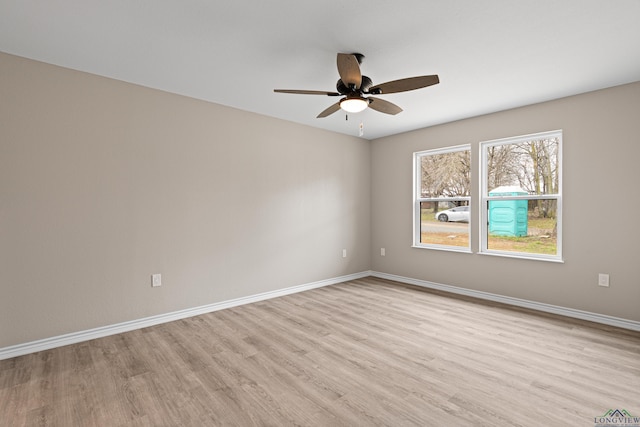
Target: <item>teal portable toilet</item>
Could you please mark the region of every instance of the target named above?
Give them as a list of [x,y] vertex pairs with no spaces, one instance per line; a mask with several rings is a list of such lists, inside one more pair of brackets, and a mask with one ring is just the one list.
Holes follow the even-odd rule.
[[[501,236],[513,236],[517,237],[526,236],[528,232],[528,200],[491,200],[488,207],[489,211],[489,234]],[[529,193],[518,186],[500,186],[489,192],[489,196],[503,196],[526,195]]]

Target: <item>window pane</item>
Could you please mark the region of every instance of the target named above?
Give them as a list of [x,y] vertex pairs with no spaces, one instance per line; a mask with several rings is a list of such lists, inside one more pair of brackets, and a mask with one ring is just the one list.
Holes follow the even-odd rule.
[[467,201],[443,202],[431,201],[431,202],[420,202],[420,243],[425,244],[430,244],[465,247],[469,247],[469,207]]
[[492,145],[486,146],[486,190],[489,195],[494,191],[509,188],[516,188],[529,194],[542,195],[559,193],[559,148],[560,142],[558,137],[547,137],[506,144]]
[[415,167],[414,223],[414,245],[432,248],[439,248],[459,251],[470,249],[469,228],[469,203],[471,191],[471,182],[470,145],[461,145],[460,146],[431,150],[414,153]]
[[543,199],[541,200],[494,200],[488,201],[488,226],[487,249],[491,250],[546,255],[558,255],[557,220],[557,199]]
[[421,176],[420,187],[420,193],[418,197],[422,198],[453,197],[470,196],[470,150],[466,150],[424,155],[420,159]]

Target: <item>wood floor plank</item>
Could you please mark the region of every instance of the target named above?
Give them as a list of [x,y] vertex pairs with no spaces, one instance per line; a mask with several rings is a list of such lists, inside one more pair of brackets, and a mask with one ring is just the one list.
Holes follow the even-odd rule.
[[198,316],[140,330],[19,357],[0,362],[0,426],[285,426],[289,425],[318,426],[576,426],[593,425],[593,418],[614,407],[640,416],[640,333],[462,296],[457,296],[371,277]]

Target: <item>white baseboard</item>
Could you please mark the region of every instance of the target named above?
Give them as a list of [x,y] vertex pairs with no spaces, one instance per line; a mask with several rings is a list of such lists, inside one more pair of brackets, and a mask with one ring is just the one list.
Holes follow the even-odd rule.
[[134,330],[195,316],[220,310],[309,290],[370,276],[370,271],[362,272],[276,290],[239,298],[192,308],[130,321],[53,337],[7,347],[0,348],[0,360],[6,359],[41,351]]
[[221,302],[116,324],[67,334],[12,346],[0,348],[0,360],[6,359],[94,339],[182,319],[242,305],[313,289],[371,276],[413,285],[507,304],[594,322],[636,331],[640,331],[640,322],[589,312],[484,292],[390,274],[373,271],[365,271],[358,273],[333,278]]
[[584,311],[532,301],[479,291],[447,285],[390,274],[372,271],[371,276],[432,289],[468,296],[535,310],[594,322],[636,331],[640,331],[640,322]]

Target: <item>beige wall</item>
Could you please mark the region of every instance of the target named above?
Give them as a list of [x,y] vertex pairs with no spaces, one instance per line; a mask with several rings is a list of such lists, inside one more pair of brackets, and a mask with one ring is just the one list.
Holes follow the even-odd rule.
[[[402,276],[628,319],[640,321],[640,198],[640,82],[425,129],[372,141],[372,270]],[[478,177],[478,146],[480,141],[527,134],[563,128],[563,210],[563,240],[564,264],[478,255],[479,233],[476,221],[471,224],[473,254],[467,254],[412,248],[412,152],[429,149],[471,143],[474,162],[473,176]],[[598,273],[610,273],[610,288],[597,287]],[[475,200],[471,208],[477,213],[480,206]],[[380,256],[380,247],[386,247],[386,257]]]
[[[370,143],[363,139],[336,134],[0,53],[0,348],[26,342],[369,270],[370,264]],[[162,273],[163,287],[150,288],[150,274]],[[343,260],[341,248],[347,248],[349,256]]]
[[[636,220],[640,207],[637,160],[640,156],[640,83],[484,116],[372,141],[336,134],[0,53],[0,348],[41,339],[369,270],[387,273],[640,321],[640,229]],[[564,264],[411,248],[412,230],[412,152],[471,142],[476,160],[479,141],[557,129],[564,129]],[[598,272],[611,274],[611,288],[597,287]],[[163,287],[150,288],[151,273],[163,274]],[[472,247],[477,253],[479,232],[472,223]],[[611,219],[605,209],[621,214],[619,219]],[[343,260],[341,248],[347,248],[349,256]],[[379,248],[386,247],[386,256],[381,258]]]

